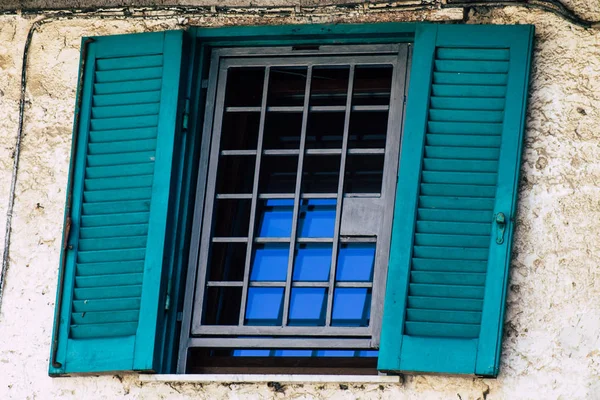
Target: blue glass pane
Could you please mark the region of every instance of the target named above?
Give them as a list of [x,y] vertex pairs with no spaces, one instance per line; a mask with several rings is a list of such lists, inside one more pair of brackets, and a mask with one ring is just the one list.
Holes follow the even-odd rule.
[[325,321],[326,301],[326,293],[325,288],[293,288],[291,294],[289,318],[289,325],[298,326],[323,326]]
[[316,356],[319,357],[353,357],[357,354],[355,350],[318,350]]
[[303,201],[299,218],[298,237],[325,237],[323,238],[333,237],[335,221],[336,200],[332,199],[312,199]]
[[368,326],[369,322],[371,297],[371,293],[370,289],[362,288],[336,288],[334,294],[334,300],[332,316],[332,325],[339,326]]
[[264,204],[264,208],[259,218],[259,222],[258,237],[290,237],[291,233],[292,218],[293,212],[293,205],[294,201],[290,199],[269,199]]
[[289,250],[289,244],[266,244],[264,245],[258,245],[255,250],[252,264],[250,280],[253,281],[286,281]]
[[296,252],[295,262],[293,276],[293,281],[327,281],[329,278],[332,254],[332,248],[330,244],[309,244],[307,245],[300,245]]
[[282,302],[283,288],[274,288],[252,287],[248,290],[247,306],[246,309],[246,325],[264,325],[269,326],[281,324],[282,312]]
[[336,273],[336,281],[345,281],[368,282],[372,281],[373,270],[375,255],[375,243],[355,243],[351,244],[343,244],[340,249],[338,259],[338,265]]
[[274,355],[274,356],[279,357],[309,357],[313,356],[313,350],[297,350],[291,349],[293,350],[275,350]]
[[361,357],[378,357],[378,351],[376,350],[363,350],[358,352],[359,353],[358,356]]
[[233,350],[232,355],[236,357],[267,357],[271,355],[271,350],[267,349],[237,349]]

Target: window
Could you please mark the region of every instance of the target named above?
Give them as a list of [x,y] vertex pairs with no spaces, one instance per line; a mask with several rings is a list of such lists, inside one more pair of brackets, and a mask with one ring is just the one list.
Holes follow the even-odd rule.
[[[193,225],[200,243],[192,243],[197,281],[187,288],[193,291],[194,304],[184,304],[184,319],[190,319],[191,330],[183,329],[180,370],[191,364],[205,365],[232,357],[288,356],[293,357],[376,357],[383,304],[402,123],[408,47],[405,43],[379,46],[321,46],[309,52],[287,48],[266,48],[214,49],[207,91],[215,106],[206,110],[204,133],[211,136],[207,170],[206,190],[200,190],[196,203],[205,202],[203,217]],[[213,360],[201,362],[194,359],[212,356]]]
[[497,376],[501,338],[534,27],[414,24],[359,25],[225,28],[100,37],[84,41],[71,162],[50,366],[51,375],[108,371],[179,372],[328,372],[429,372]]

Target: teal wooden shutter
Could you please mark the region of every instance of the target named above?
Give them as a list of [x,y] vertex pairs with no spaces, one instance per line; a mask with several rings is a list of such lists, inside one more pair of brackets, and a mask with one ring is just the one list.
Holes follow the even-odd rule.
[[[420,25],[416,34],[402,147],[378,368],[382,371],[405,371],[468,374],[496,376],[498,372],[504,311],[524,127],[528,81],[534,28],[527,26]],[[501,223],[502,213],[506,224]]]
[[171,172],[178,117],[178,101],[182,61],[183,31],[99,37],[84,40],[85,51],[82,55],[83,74],[79,83],[79,117],[76,121],[70,183],[72,194],[68,194],[66,234],[62,259],[58,299],[56,313],[50,374],[130,370],[153,371],[157,362],[157,326],[164,313],[164,302],[160,305],[168,208],[170,200]]

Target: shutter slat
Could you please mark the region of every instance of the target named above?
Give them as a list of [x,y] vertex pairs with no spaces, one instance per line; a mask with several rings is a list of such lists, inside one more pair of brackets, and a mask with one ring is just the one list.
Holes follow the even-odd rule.
[[95,155],[87,155],[87,163],[89,167],[106,166],[123,166],[125,167],[131,164],[134,164],[150,162],[154,162],[155,158],[155,151],[142,151],[138,152],[124,153],[117,154]]
[[463,222],[473,222],[488,223],[492,221],[493,212],[489,211],[483,211],[473,210],[469,211],[451,210],[444,210],[428,209],[418,208],[418,221],[432,221]]
[[157,127],[151,127],[147,128],[141,128],[117,130],[99,131],[90,131],[90,143],[94,144],[110,142],[114,142],[134,140],[153,139],[157,138]]
[[132,261],[144,259],[145,253],[145,248],[140,248],[138,249],[117,250],[99,251],[79,251],[78,253],[77,262],[82,263],[108,262],[115,261]]
[[466,122],[474,122],[495,123],[502,122],[503,118],[503,111],[471,110],[466,111],[464,110],[453,110],[431,109],[430,112],[430,120],[433,121]]
[[458,184],[438,184],[440,183],[433,184],[425,183],[421,185],[421,194],[427,196],[448,196],[471,197],[475,197],[494,198],[496,190],[495,186],[470,185]]
[[435,70],[441,72],[454,72],[477,73],[507,73],[509,63],[504,61],[475,61],[471,60],[467,61],[449,60],[435,60]]
[[139,310],[127,310],[123,311],[98,312],[76,313],[73,314],[72,322],[76,325],[97,324],[101,324],[121,322],[136,322],[139,316]]
[[493,207],[494,199],[484,198],[453,197],[429,196],[419,196],[419,207],[424,208],[428,208],[452,210],[491,210]]
[[125,225],[122,224],[118,225],[95,227],[82,227],[80,230],[80,237],[83,239],[112,237],[117,236],[138,236],[147,234],[148,230],[148,223],[137,223],[139,224]]
[[130,117],[154,115],[158,114],[160,103],[148,103],[146,104],[120,105],[116,106],[94,107],[92,113],[92,118],[97,119]]
[[76,325],[72,325],[70,329],[71,335],[73,339],[83,339],[99,337],[114,337],[134,335],[137,330],[137,322],[126,322],[124,323],[96,324]]
[[430,100],[432,109],[464,110],[481,110],[500,111],[504,110],[505,99],[501,98],[489,98],[451,97],[440,97],[432,96]]
[[494,98],[503,98],[506,94],[506,86],[474,85],[448,85],[434,84],[432,87],[432,96],[449,97],[471,97]]
[[406,334],[413,336],[437,337],[477,338],[480,330],[480,325],[470,324],[459,324],[437,323],[413,322],[406,322]]
[[146,200],[140,201],[126,201],[118,202],[96,203],[92,203],[84,204],[83,211],[84,216],[111,214],[116,214],[138,212],[148,212],[150,209],[150,201]]
[[80,277],[94,275],[117,274],[131,274],[143,272],[144,268],[144,261],[131,261],[129,262],[120,262],[98,263],[77,264],[76,269],[77,276]]
[[101,83],[132,81],[152,79],[158,79],[162,78],[163,70],[161,66],[154,67],[146,67],[131,69],[116,69],[108,71],[104,71],[100,70],[96,72],[96,82]]
[[82,312],[105,311],[113,311],[126,310],[139,309],[141,301],[139,297],[132,298],[105,299],[99,300],[77,300],[73,301],[73,308],[74,312]]
[[160,101],[160,90],[148,91],[135,93],[113,94],[107,94],[105,95],[97,94],[93,96],[93,104],[95,107],[125,105],[131,105],[153,103]]
[[423,182],[426,183],[451,184],[483,185],[496,185],[496,174],[492,173],[460,172],[423,171]]
[[451,260],[476,260],[483,261],[487,260],[488,249],[469,247],[460,248],[448,247],[420,246],[414,246],[414,256],[418,258],[448,259]]
[[143,275],[142,273],[118,273],[114,274],[79,276],[76,277],[76,284],[78,288],[95,287],[117,286],[132,285],[142,285]]
[[476,135],[458,135],[436,134],[427,134],[426,139],[427,145],[434,146],[461,147],[495,148],[499,147],[501,143],[501,137],[489,135],[484,136]]
[[418,221],[416,228],[418,233],[427,233],[450,234],[461,234],[484,235],[489,235],[491,231],[492,227],[490,223],[480,223],[458,222],[442,222],[422,221]]
[[411,274],[411,281],[415,283],[432,284],[466,285],[473,286],[483,286],[485,283],[485,273],[461,273],[463,272],[430,271],[426,272],[422,271],[413,271]]
[[408,308],[429,309],[450,310],[473,311],[479,312],[482,307],[482,301],[474,299],[454,298],[439,298],[412,296],[408,296]]
[[[156,147],[156,139],[150,139],[148,140],[130,140],[114,142],[101,143],[89,144],[89,155],[110,154],[153,151]],[[118,154],[116,158],[121,157]]]
[[146,246],[147,236],[131,236],[127,237],[117,237],[97,239],[80,239],[79,244],[79,251],[85,251],[112,250],[117,249],[134,249]]
[[98,190],[121,189],[129,189],[151,187],[153,180],[153,175],[141,175],[143,176],[123,177],[100,178],[86,179],[85,182],[85,190],[89,192]]
[[430,297],[435,298],[439,297],[448,298],[483,299],[484,287],[480,286],[452,285],[411,283],[409,286],[409,295],[411,296]]
[[142,285],[128,285],[126,286],[117,286],[97,287],[75,288],[74,293],[74,299],[79,300],[105,299],[116,298],[140,297]]
[[428,124],[428,133],[449,134],[463,134],[486,135],[500,135],[502,132],[502,123],[487,123],[465,122],[456,122],[448,121],[444,122],[430,121]]
[[141,163],[139,164],[131,164],[124,168],[121,166],[95,167],[90,167],[86,168],[86,178],[109,178],[113,177],[138,176],[152,174],[154,171],[154,163]]
[[124,226],[135,224],[147,224],[149,217],[149,212],[134,212],[130,213],[108,214],[89,216],[82,216],[82,228],[118,225]]
[[152,188],[135,188],[137,189],[119,190],[100,190],[88,192],[84,192],[84,200],[87,202],[112,202],[116,201],[139,200],[150,200],[152,193]]
[[438,310],[408,309],[407,311],[408,317],[411,321],[420,322],[454,323],[463,324],[479,324],[481,320],[481,312],[458,311]]
[[413,258],[412,261],[413,270],[418,271],[432,271],[455,272],[485,272],[487,268],[486,261],[461,260],[441,259],[431,259]]
[[96,69],[99,71],[104,71],[128,69],[135,69],[155,67],[162,67],[163,63],[163,55],[149,55],[147,56],[119,57],[117,58],[97,59],[96,63]]
[[456,48],[442,47],[437,49],[437,59],[442,60],[446,59],[451,60],[490,60],[509,61],[509,51],[506,49],[485,49],[463,48]]
[[507,74],[496,74],[474,73],[452,72],[434,72],[434,77],[433,81],[435,84],[470,85],[505,85],[507,81]]
[[102,95],[111,94],[115,94],[137,92],[143,92],[161,90],[162,79],[149,79],[145,80],[111,83],[98,83],[94,85],[94,94]]
[[425,156],[429,158],[455,159],[478,160],[485,160],[494,161],[498,160],[500,154],[499,149],[493,148],[460,147],[425,146]]
[[120,130],[125,129],[155,127],[158,125],[158,115],[144,115],[146,116],[128,117],[94,119],[91,120],[91,129],[95,131],[102,130],[109,130],[116,129]]
[[424,158],[424,168],[429,171],[454,171],[461,172],[459,171],[468,172],[496,172],[498,165],[498,161],[470,160],[437,159]]
[[423,234],[419,233],[415,235],[415,244],[419,246],[430,246],[453,247],[469,247],[488,248],[490,243],[489,236],[463,235],[454,235],[432,234]]

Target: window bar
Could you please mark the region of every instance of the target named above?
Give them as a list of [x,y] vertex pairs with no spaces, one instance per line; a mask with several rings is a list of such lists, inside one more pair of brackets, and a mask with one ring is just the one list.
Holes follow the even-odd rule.
[[243,326],[244,324],[248,290],[254,238],[255,221],[257,204],[261,160],[267,104],[268,89],[270,73],[270,67],[266,65],[263,86],[263,91],[262,95],[258,137],[257,144],[257,150],[255,164],[255,172],[252,192],[252,196],[249,223],[249,227],[246,256],[245,261],[242,294],[239,317],[239,325]]
[[291,287],[295,254],[296,238],[297,234],[298,216],[300,208],[303,167],[305,149],[307,125],[309,112],[310,94],[312,78],[312,67],[310,64],[307,69],[307,77],[305,85],[305,96],[303,106],[303,113],[301,129],[301,134],[299,148],[299,153],[293,210],[289,252],[283,308],[282,326],[287,326],[289,314],[289,308],[291,293]]
[[339,246],[339,240],[341,224],[342,204],[344,193],[343,194],[345,176],[345,172],[347,153],[350,121],[355,69],[355,64],[350,65],[348,89],[345,110],[344,129],[343,134],[339,177],[337,193],[335,222],[334,229],[334,234],[332,250],[332,256],[327,297],[327,302],[325,326],[331,326],[332,313],[333,309],[333,297],[334,293],[337,264],[337,257]]

